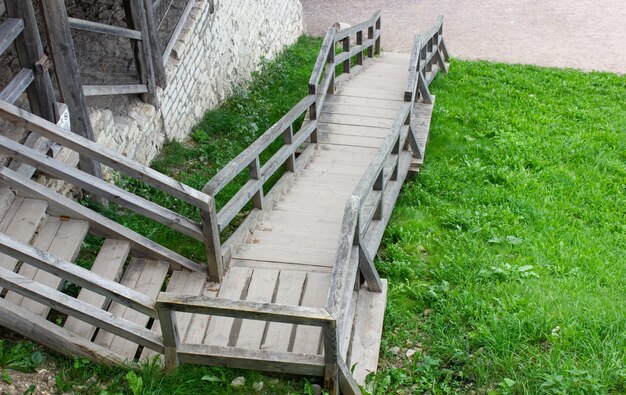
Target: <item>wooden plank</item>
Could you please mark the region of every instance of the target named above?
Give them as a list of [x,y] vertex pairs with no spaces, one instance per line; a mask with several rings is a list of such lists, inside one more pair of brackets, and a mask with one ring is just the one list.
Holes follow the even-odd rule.
[[169,40],[162,54],[162,63],[166,64],[175,45],[178,40],[183,29],[186,24],[188,18],[195,3],[195,0],[191,0],[193,1],[188,1],[180,17],[174,30],[171,35]]
[[[303,272],[284,270],[280,272],[276,294],[275,303],[286,305],[299,305],[304,287],[304,283],[307,274]],[[293,335],[295,328],[294,324],[269,322],[265,336],[260,348],[263,349],[287,352],[292,345]]]
[[204,235],[200,225],[187,218],[116,186],[112,184],[68,166],[41,153],[17,143],[6,137],[0,135],[0,151],[24,163],[31,165],[48,174],[76,185],[97,195],[143,215],[153,220],[178,231],[197,240],[204,241]]
[[[68,22],[64,0],[48,0],[41,3],[41,10],[46,28],[48,48],[54,61],[54,70],[57,77],[59,90],[62,100],[68,107],[71,119],[72,131],[91,141],[95,141],[95,135],[90,120],[80,80],[80,71],[75,54],[73,40]],[[96,177],[102,178],[100,164],[92,157],[81,154],[79,166],[82,170]]]
[[[165,279],[169,266],[166,262],[160,261],[152,261],[145,259],[133,258],[124,275],[121,284],[145,295],[150,298],[156,299],[159,292]],[[111,333],[102,329],[98,331],[94,342],[130,360],[134,358],[139,345],[126,338]],[[109,313],[133,323],[138,326],[144,328],[148,322],[150,317],[114,301],[108,309]],[[159,337],[155,333],[154,337]]]
[[346,86],[336,93],[337,96],[348,96],[364,98],[373,98],[394,101],[403,101],[404,96],[404,92],[401,90],[393,90],[371,89],[359,87],[351,87]]
[[334,263],[334,257],[335,253],[334,249],[324,250],[321,251],[313,248],[307,249],[296,246],[291,246],[277,245],[271,246],[240,244],[233,254],[233,258],[238,259],[258,260],[274,262],[287,263],[302,264],[320,266],[332,267]]
[[[202,344],[205,337],[211,316],[204,314],[197,314],[193,313],[186,334],[181,334],[182,343],[193,344]],[[203,296],[212,297],[217,297],[218,289],[211,284],[207,284],[202,293]]]
[[133,251],[149,257],[167,261],[179,267],[184,267],[193,271],[206,272],[206,266],[198,264],[174,252],[163,247],[119,224],[89,209],[74,201],[52,191],[40,184],[25,178],[6,168],[0,168],[0,179],[4,185],[10,186],[26,196],[48,201],[49,210],[59,215],[71,216],[72,218],[90,221],[92,233],[107,238],[123,239],[130,242]]
[[363,147],[376,148],[380,147],[385,138],[378,137],[372,137],[348,135],[334,134],[321,134],[318,140],[322,143],[332,145],[343,145],[348,146]]
[[233,259],[231,261],[231,267],[242,267],[256,269],[268,269],[282,271],[306,272],[319,273],[329,273],[333,270],[327,267],[297,264],[283,263],[253,260]]
[[[91,272],[104,279],[115,281],[119,281],[122,273],[124,264],[130,252],[130,243],[123,240],[106,239],[103,244],[91,268]],[[64,325],[64,328],[81,337],[91,340],[96,330],[95,326],[89,324],[79,320],[74,317],[68,317]],[[109,301],[106,297],[84,287],[78,295],[77,299],[96,307],[106,309]]]
[[353,291],[353,293],[348,306],[348,309],[345,315],[346,319],[346,323],[342,334],[342,340],[340,343],[340,350],[339,350],[341,357],[345,360],[347,360],[347,357],[353,332],[355,317],[356,313],[356,309],[358,298],[358,291]]
[[[39,248],[46,251],[51,255],[61,260],[70,262],[74,260],[78,254],[80,248],[89,228],[89,224],[85,221],[75,220],[63,220],[59,218],[48,218],[53,224],[49,227],[43,227],[34,243],[35,248],[37,248],[41,237],[41,243],[46,244],[49,237],[53,234],[49,244],[46,248]],[[20,275],[53,289],[60,289],[64,281],[60,278],[53,274],[28,264],[24,263],[19,271]],[[47,317],[50,307],[26,298],[21,295],[12,292],[8,292],[6,296],[7,300],[32,312],[43,317]],[[47,229],[55,231],[47,234],[43,234]]]
[[383,288],[381,293],[371,292],[364,286],[359,291],[354,327],[354,332],[349,353],[349,357],[348,368],[354,367],[353,374],[355,379],[359,384],[364,385],[367,375],[376,371],[378,362],[387,294],[387,281],[382,279],[382,284]]
[[24,28],[24,22],[22,19],[12,18],[7,18],[0,26],[0,56],[12,45],[16,38],[20,35]]
[[[248,289],[253,270],[248,268],[236,268],[232,267],[228,272],[224,279],[220,290],[218,294],[218,298],[236,300],[245,299],[245,295]],[[204,341],[204,344],[211,345],[228,346],[231,339],[231,333],[235,319],[228,317],[212,317],[209,323]]]
[[32,70],[28,69],[21,69],[19,73],[12,79],[0,93],[0,100],[2,100],[12,104],[23,94],[34,80],[34,74]]
[[24,31],[15,40],[15,46],[18,58],[20,68],[27,69],[36,69],[35,80],[27,89],[30,111],[35,114],[53,123],[57,122],[58,118],[56,111],[56,100],[49,73],[46,68],[45,65],[47,59],[44,54],[34,9],[32,1],[14,0],[5,0],[6,11],[9,18],[16,18],[24,20]]
[[396,100],[388,100],[380,98],[374,98],[354,96],[332,95],[327,98],[326,102],[327,104],[340,105],[345,104],[363,107],[379,109],[391,109],[396,110],[402,105]]
[[126,338],[132,343],[149,347],[158,350],[162,348],[161,339],[149,330],[123,318],[97,308],[60,292],[2,268],[0,268],[0,285],[39,303],[47,305],[62,313],[76,316],[80,319],[102,327]]
[[[204,288],[206,281],[206,277],[203,273],[192,272],[185,270],[180,271],[174,271],[170,277],[166,292],[177,294],[194,295],[200,295]],[[177,328],[181,338],[183,338],[187,331],[192,318],[192,314],[183,312],[175,312],[176,322]],[[151,349],[144,349],[140,356],[140,360],[145,361],[149,361],[159,354]],[[158,334],[161,334],[161,326],[159,321],[156,319],[150,328]]]
[[[322,114],[323,113],[342,114],[347,115],[367,117],[372,117],[389,119],[393,120],[397,113],[398,108],[389,109],[371,108],[355,105],[344,104],[340,105],[332,103],[328,103],[324,106]],[[324,122],[321,119],[320,122]]]
[[80,30],[97,33],[110,35],[127,38],[135,40],[142,40],[141,33],[139,31],[101,23],[85,20],[70,17],[67,18],[69,27],[72,29]]
[[323,112],[322,113],[319,118],[320,122],[335,124],[373,127],[389,129],[393,123],[393,119],[386,118],[366,117],[354,115],[338,114]]
[[178,347],[178,355],[181,363],[197,364],[213,366],[220,366],[244,369],[251,369],[274,372],[297,374],[309,376],[322,376],[324,371],[324,361],[323,357],[316,355],[291,353],[285,353],[267,350],[238,349],[233,347],[183,344]]
[[[15,195],[10,188],[0,187],[0,232],[4,231],[7,226],[3,227],[2,224],[11,219],[17,209],[16,206],[14,210],[10,210],[13,205],[15,199]],[[11,215],[11,218],[6,219],[7,215]]]
[[[279,272],[275,270],[254,269],[246,297],[246,301],[269,303],[273,302],[274,297],[278,283],[278,278]],[[254,349],[258,349],[261,345],[268,322],[264,321],[244,319],[241,323],[239,331],[234,345],[239,348]]]
[[[23,243],[28,243],[31,239],[44,216],[47,205],[46,201],[32,199],[16,198],[5,216],[0,223],[0,231],[10,237]],[[2,254],[0,257],[0,266],[13,272],[19,260],[9,255]]]
[[[323,307],[326,302],[328,289],[330,282],[330,275],[322,273],[308,273],[302,298],[301,306],[319,307]],[[321,350],[321,328],[317,327],[298,325],[295,330],[293,346],[290,351],[294,353],[315,354],[320,354]]]
[[[29,148],[42,153],[48,154],[48,153],[53,145],[51,141],[34,133],[30,133],[22,145]],[[36,170],[34,167],[20,162],[16,160],[11,160],[8,168],[22,175],[27,178],[32,178]],[[53,154],[54,157],[54,151]]]
[[148,89],[147,85],[143,84],[128,84],[124,85],[83,85],[83,93],[85,97],[95,96],[118,95],[130,95],[147,93]]

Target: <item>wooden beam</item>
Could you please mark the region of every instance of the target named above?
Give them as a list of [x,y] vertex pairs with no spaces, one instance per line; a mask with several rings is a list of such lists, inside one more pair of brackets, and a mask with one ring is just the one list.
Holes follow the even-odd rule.
[[5,136],[0,136],[0,151],[13,158],[30,165],[54,177],[64,180],[106,199],[140,214],[194,239],[203,241],[204,237],[201,226],[197,223],[179,214],[167,209],[105,181],[84,173],[79,170],[64,164],[46,155],[19,144]]
[[[24,30],[20,36],[16,38],[15,43],[17,53],[20,67],[24,69],[32,69],[35,73],[35,80],[27,89],[30,111],[35,114],[51,122],[56,123],[58,119],[56,108],[56,100],[49,73],[47,69],[44,54],[39,31],[37,25],[37,21],[32,1],[16,0],[5,0],[7,15],[11,18],[18,18],[24,20]],[[35,67],[40,63],[43,67]]]
[[234,300],[201,295],[184,295],[161,292],[156,303],[157,309],[167,309],[175,311],[208,315],[286,323],[315,326],[321,326],[334,320],[326,309],[301,306],[284,305],[241,300]]
[[[163,53],[159,39],[158,32],[158,25],[155,19],[155,14],[152,0],[144,0],[147,34],[150,47],[150,59],[153,65],[155,84],[163,89],[165,89],[167,85],[167,81],[164,64]],[[193,6],[194,1],[188,1],[187,5],[177,25],[176,29],[178,29],[178,24],[185,23],[180,21],[187,18]],[[156,94],[156,90],[152,92]]]
[[0,26],[0,55],[2,55],[13,43],[16,38],[20,35],[24,28],[24,23],[22,19],[12,18],[7,18]]
[[148,87],[143,84],[135,84],[131,85],[83,85],[83,92],[86,97],[94,96],[115,95],[143,94],[148,92]]
[[4,253],[30,265],[50,273],[74,284],[104,296],[149,316],[157,319],[157,313],[155,309],[155,300],[150,298],[139,292],[113,281],[102,278],[88,270],[77,265],[57,258],[46,252],[22,243],[4,234],[0,234],[0,252]]
[[207,267],[198,264],[166,248],[107,218],[72,200],[52,191],[44,186],[26,178],[6,168],[0,167],[0,180],[6,186],[12,187],[22,194],[32,198],[46,200],[49,205],[49,210],[58,215],[66,215],[76,219],[88,220],[90,224],[90,231],[103,237],[125,240],[131,243],[132,249],[135,253],[143,254],[148,257],[169,262],[176,267],[184,267],[192,271],[205,272]]
[[146,183],[173,196],[199,208],[204,207],[211,197],[159,172],[137,162],[133,161],[122,155],[76,134],[69,133],[61,127],[8,103],[0,102],[0,116],[15,125],[34,132],[74,151],[96,159],[103,164],[119,171],[138,180]]
[[118,27],[101,23],[95,22],[74,18],[68,18],[69,27],[73,29],[86,31],[122,37],[142,41],[141,32],[135,30]]
[[6,269],[0,267],[0,286],[43,304],[63,313],[74,316],[84,321],[118,335],[138,344],[162,353],[163,349],[161,336],[139,325],[69,296]]
[[[68,21],[64,0],[41,0],[40,2],[48,39],[48,47],[53,58],[55,72],[59,85],[59,89],[63,101],[68,106],[71,119],[72,131],[91,141],[95,141],[95,137],[90,120],[80,79],[80,71],[75,54],[74,46]],[[84,171],[96,177],[102,178],[100,164],[92,157],[81,154],[79,167]]]
[[9,83],[1,93],[0,91],[0,99],[9,103],[13,104],[26,90],[34,80],[34,72],[30,69],[22,69]]

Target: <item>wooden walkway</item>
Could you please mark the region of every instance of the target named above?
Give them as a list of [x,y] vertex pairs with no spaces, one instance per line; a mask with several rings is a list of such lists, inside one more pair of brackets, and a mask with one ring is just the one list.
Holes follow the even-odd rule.
[[[438,72],[446,68],[441,19],[427,35],[416,37],[413,55],[380,53],[380,15],[344,31],[328,31],[309,86],[311,93],[211,180],[201,193],[0,100],[0,116],[197,207],[203,220],[198,223],[1,136],[0,152],[27,166],[76,185],[205,243],[209,266],[193,262],[6,167],[0,167],[0,324],[64,353],[110,363],[151,359],[160,354],[167,370],[181,363],[216,365],[323,377],[330,393],[359,393],[367,375],[376,371],[386,302],[387,284],[377,273],[373,260],[403,182],[408,175],[417,172],[423,161],[434,100],[427,88]],[[90,270],[74,264],[87,233],[105,239]],[[219,212],[212,197],[246,169],[250,179]],[[222,243],[220,234],[251,200],[254,206],[232,235]],[[277,138],[285,143],[265,164],[259,161],[260,154]],[[286,171],[266,194],[264,186],[282,165]],[[79,288],[77,296],[61,292],[67,282]],[[309,115],[297,131],[293,129],[304,112]],[[336,43],[343,43],[343,54],[334,54]],[[62,327],[47,320],[62,317]],[[344,73],[336,77],[337,64],[342,65]],[[356,34],[356,47],[349,44]]]

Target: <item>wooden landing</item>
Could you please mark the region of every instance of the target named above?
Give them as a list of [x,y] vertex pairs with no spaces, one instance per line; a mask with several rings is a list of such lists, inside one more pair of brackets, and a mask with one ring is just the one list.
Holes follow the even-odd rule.
[[[216,296],[231,299],[314,307],[324,307],[326,303],[344,208],[347,200],[364,174],[390,129],[400,109],[405,103],[403,99],[409,56],[400,54],[384,54],[360,74],[353,76],[332,95],[328,97],[318,121],[319,142],[309,163],[298,172],[291,185],[270,209],[265,209],[263,217],[249,233],[244,242],[235,247],[227,274]],[[290,324],[219,317],[205,318],[202,324],[195,324],[197,316],[181,336],[182,343],[232,347],[254,350],[269,350],[301,354],[323,355],[323,345],[320,328]],[[348,314],[353,331],[348,331],[349,345],[342,353],[349,366],[355,365],[354,375],[361,384],[368,373],[376,371],[386,297],[386,289],[381,293],[369,292],[366,287],[357,290]],[[388,198],[391,205],[396,201],[394,196]],[[373,243],[378,246],[380,239]],[[265,368],[260,364],[256,368]]]

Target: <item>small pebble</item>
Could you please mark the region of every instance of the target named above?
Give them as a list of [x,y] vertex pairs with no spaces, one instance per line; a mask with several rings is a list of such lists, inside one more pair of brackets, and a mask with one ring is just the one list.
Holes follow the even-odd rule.
[[263,382],[255,382],[253,385],[253,389],[258,392],[261,392],[263,390],[264,384]]
[[394,346],[396,347],[392,347],[389,351],[391,354],[396,355],[400,353],[401,351],[400,347]]
[[408,349],[405,354],[408,359],[409,357],[409,359],[413,357],[413,356],[416,352],[416,350],[412,349]]
[[245,385],[245,378],[241,376],[239,377],[238,377],[233,380],[232,379],[231,385],[232,387],[237,388],[241,387]]
[[312,387],[315,395],[321,395],[322,393],[322,388],[321,386],[317,384],[313,384]]

